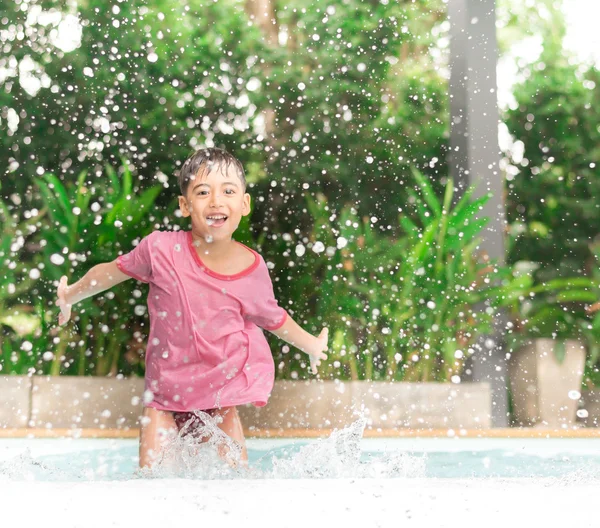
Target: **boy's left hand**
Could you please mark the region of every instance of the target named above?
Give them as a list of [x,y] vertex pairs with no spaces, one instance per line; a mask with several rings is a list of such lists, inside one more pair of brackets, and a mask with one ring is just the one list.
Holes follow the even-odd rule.
[[310,360],[311,371],[313,374],[317,374],[317,368],[320,364],[321,360],[327,360],[327,355],[323,352],[328,350],[328,328],[324,328],[316,339],[316,345],[314,350],[309,354]]

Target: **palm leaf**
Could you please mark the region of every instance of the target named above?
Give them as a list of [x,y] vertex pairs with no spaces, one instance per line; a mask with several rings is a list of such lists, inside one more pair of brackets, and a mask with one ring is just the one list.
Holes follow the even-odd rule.
[[417,169],[411,168],[412,173],[419,186],[421,192],[423,196],[424,200],[427,204],[436,217],[440,216],[442,211],[440,206],[439,201],[428,179],[423,176]]
[[46,173],[43,177],[47,182],[49,184],[53,186],[52,190],[57,202],[63,210],[67,218],[71,219],[72,214],[72,205],[64,185],[54,174],[50,173]]

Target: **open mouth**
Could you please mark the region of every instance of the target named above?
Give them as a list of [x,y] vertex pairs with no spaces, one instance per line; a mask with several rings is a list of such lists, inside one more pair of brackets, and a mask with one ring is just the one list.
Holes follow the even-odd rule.
[[219,227],[223,225],[226,221],[228,217],[225,215],[219,214],[217,215],[210,215],[206,217],[206,221],[208,226],[215,227]]

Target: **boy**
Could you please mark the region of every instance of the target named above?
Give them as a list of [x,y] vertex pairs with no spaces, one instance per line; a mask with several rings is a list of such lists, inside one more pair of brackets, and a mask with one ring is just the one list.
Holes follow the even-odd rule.
[[59,325],[69,321],[72,305],[132,277],[150,284],[148,299],[150,331],[146,353],[146,387],[140,441],[140,467],[150,467],[155,463],[164,443],[164,432],[174,432],[197,417],[192,412],[202,410],[217,418],[220,429],[241,446],[241,461],[247,462],[244,434],[236,406],[251,403],[259,407],[266,404],[274,383],[274,362],[261,326],[309,355],[312,373],[326,356],[328,331],[325,327],[317,338],[303,330],[275,300],[269,273],[263,258],[256,252],[231,238],[242,217],[250,213],[250,200],[241,163],[225,150],[211,148],[197,151],[183,165],[178,177],[181,193],[179,204],[182,215],[191,219],[191,230],[170,232],[155,231],[143,239],[135,249],[111,262],[93,267],[81,280],[70,286],[61,278],[58,288],[56,305],[60,307]]

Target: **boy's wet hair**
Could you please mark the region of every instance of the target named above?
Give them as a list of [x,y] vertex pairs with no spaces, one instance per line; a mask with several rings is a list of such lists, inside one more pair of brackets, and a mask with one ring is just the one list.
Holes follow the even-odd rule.
[[177,175],[178,181],[182,196],[187,196],[189,185],[199,173],[208,174],[212,168],[227,169],[231,166],[235,168],[244,190],[246,189],[246,181],[244,169],[240,161],[227,151],[219,148],[207,148],[198,150],[186,160]]

